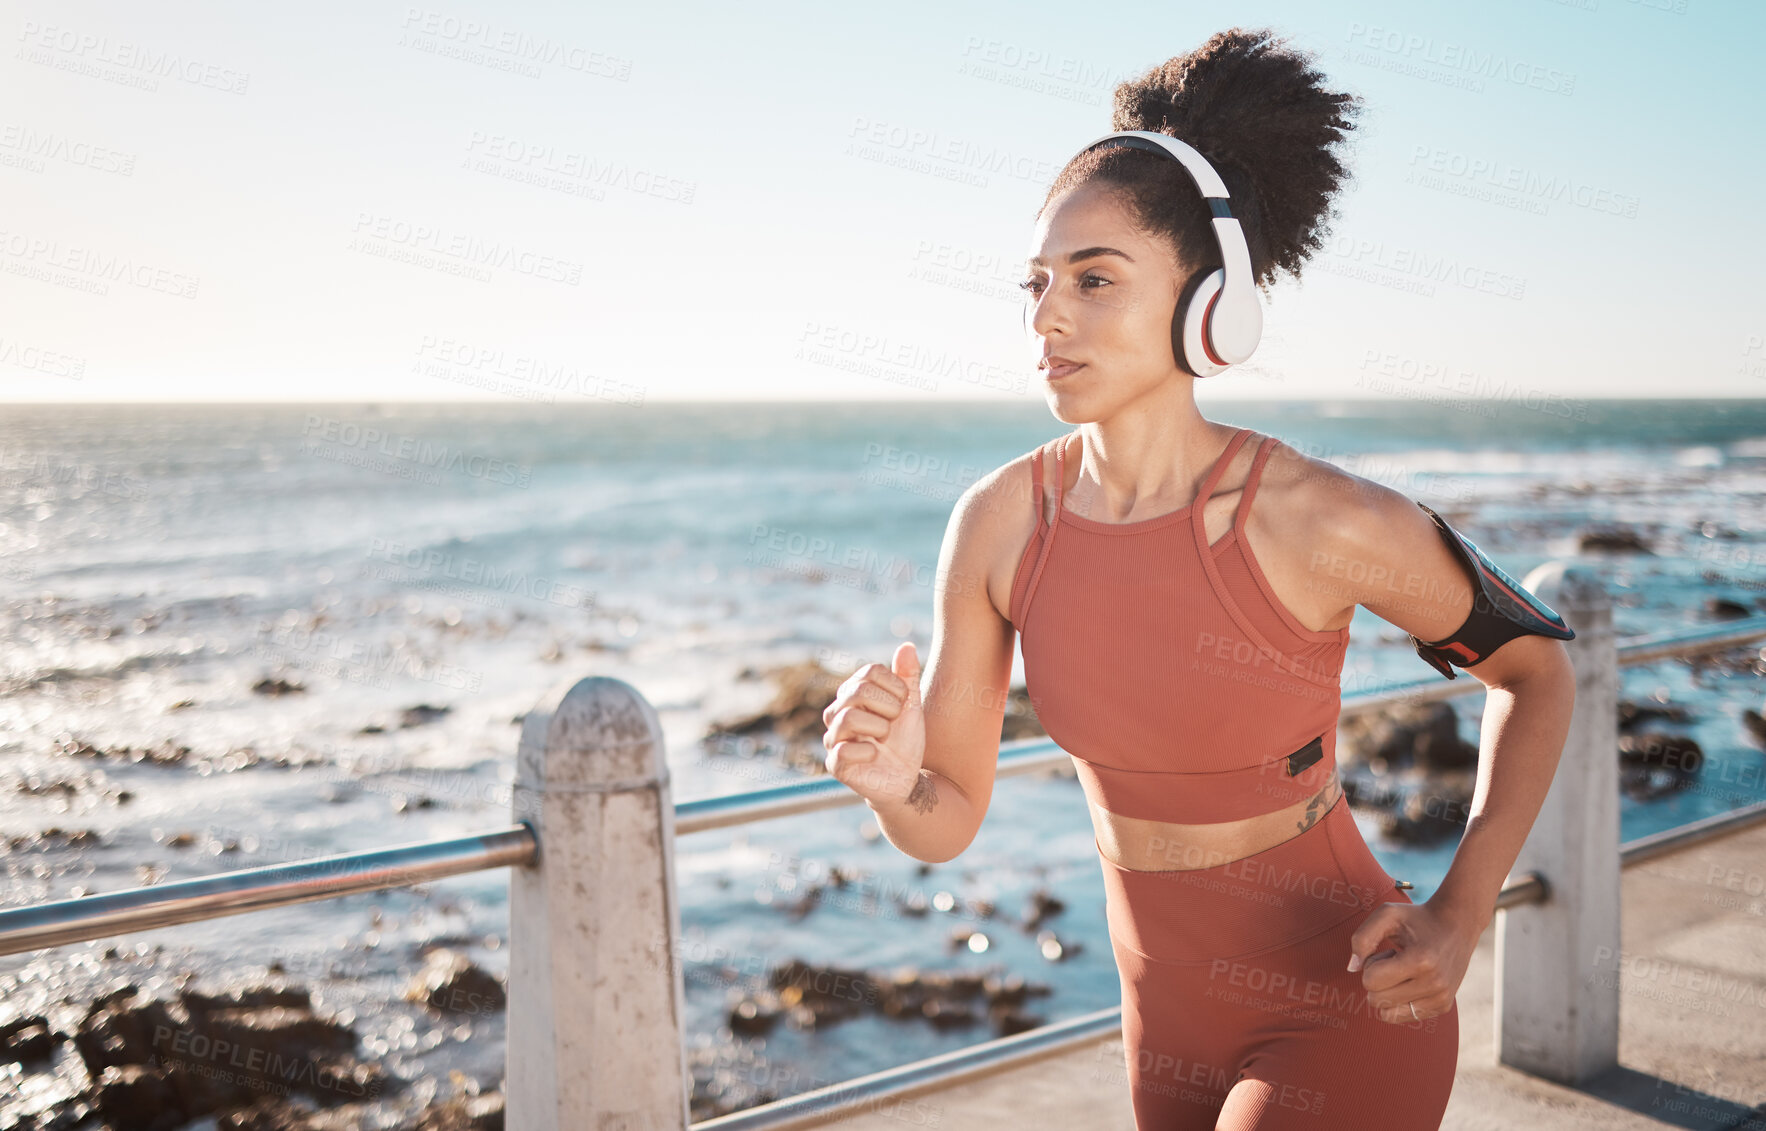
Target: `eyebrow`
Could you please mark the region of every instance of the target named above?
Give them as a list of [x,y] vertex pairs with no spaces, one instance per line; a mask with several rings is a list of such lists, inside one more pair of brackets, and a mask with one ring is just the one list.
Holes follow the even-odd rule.
[[[1067,263],[1073,264],[1085,259],[1105,255],[1111,255],[1118,256],[1130,262],[1134,262],[1131,256],[1120,250],[1108,247],[1097,246],[1074,251],[1067,256]],[[1043,266],[1047,262],[1041,257],[1031,257],[1026,262],[1028,266]]]

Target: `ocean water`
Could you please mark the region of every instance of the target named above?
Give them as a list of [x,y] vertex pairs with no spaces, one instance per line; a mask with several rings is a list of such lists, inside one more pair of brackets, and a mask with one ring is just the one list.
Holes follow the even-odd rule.
[[[656,706],[666,728],[676,801],[796,781],[774,758],[707,750],[709,723],[765,706],[773,689],[749,671],[814,658],[848,672],[912,638],[926,659],[938,549],[955,499],[978,477],[1066,429],[1039,406],[651,405],[568,408],[530,405],[7,406],[0,416],[0,811],[8,838],[55,828],[94,834],[85,844],[8,851],[6,906],[508,825],[517,717],[557,681],[606,674],[631,682]],[[1000,782],[981,833],[963,857],[925,870],[876,836],[862,807],[681,838],[677,852],[692,1040],[735,1072],[763,1062],[783,1095],[983,1040],[992,1033],[869,1019],[735,1043],[718,1034],[736,987],[788,958],[874,969],[1001,969],[1053,988],[1030,1009],[1053,1021],[1118,1001],[1090,823],[1076,782],[1057,777]],[[1760,402],[1662,400],[1520,404],[1204,401],[1205,416],[1259,429],[1448,513],[1517,579],[1548,557],[1575,555],[1579,530],[1620,521],[1647,534],[1654,553],[1584,555],[1613,592],[1620,636],[1709,623],[1706,599],[1723,596],[1758,609],[1766,583],[1766,409]],[[404,1070],[457,1067],[493,1084],[501,1069],[501,1018],[435,1026],[395,1002],[424,941],[447,940],[493,971],[507,964],[505,875],[501,872],[156,931],[0,961],[13,1000],[104,984],[119,963],[148,978],[192,970],[216,984],[260,975],[272,961],[306,977],[321,1004],[354,1011],[375,1050]],[[1663,663],[1622,670],[1622,695],[1685,703],[1707,760],[1699,788],[1622,809],[1626,839],[1765,797],[1761,757],[1739,716],[1762,705],[1759,681]],[[1398,629],[1358,609],[1344,679],[1346,689],[1433,675]],[[1453,850],[1386,844],[1363,822],[1387,869],[1432,892]],[[1060,961],[1013,921],[1037,888],[1062,898]],[[829,898],[804,915],[792,905],[835,866],[862,876],[883,899]],[[957,909],[992,900],[995,920],[938,911],[940,892]],[[1474,742],[1481,695],[1453,701]],[[901,894],[933,903],[925,915],[895,905]],[[267,679],[303,687],[280,695],[253,690]]]

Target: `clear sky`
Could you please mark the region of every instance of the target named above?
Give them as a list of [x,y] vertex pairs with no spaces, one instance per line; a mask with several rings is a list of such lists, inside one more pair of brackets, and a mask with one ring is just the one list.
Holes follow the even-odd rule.
[[1368,103],[1330,250],[1269,295],[1266,339],[1250,366],[1206,383],[1219,396],[1754,396],[1766,387],[1766,288],[1760,277],[1766,154],[1759,138],[1766,6],[1752,0],[1393,0],[1182,3],[570,4],[544,2],[212,4],[6,1],[0,83],[0,400],[546,400],[1041,398],[1020,322],[1020,270],[1047,181],[1077,147],[1106,131],[1112,86],[1232,25],[1271,26],[1317,53],[1327,75]]

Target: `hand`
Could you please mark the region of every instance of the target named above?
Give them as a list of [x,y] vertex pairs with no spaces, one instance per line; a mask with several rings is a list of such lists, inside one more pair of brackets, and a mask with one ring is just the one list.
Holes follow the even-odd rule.
[[1410,1026],[1450,1011],[1478,940],[1426,901],[1422,904],[1388,902],[1375,909],[1352,935],[1349,971],[1360,970],[1369,1001],[1382,1021]]
[[835,699],[822,713],[828,728],[823,741],[829,753],[825,764],[832,775],[877,807],[905,802],[919,783],[925,748],[925,728],[920,685],[921,667],[913,643],[904,641],[897,649],[888,668],[875,662],[855,672],[838,690]]

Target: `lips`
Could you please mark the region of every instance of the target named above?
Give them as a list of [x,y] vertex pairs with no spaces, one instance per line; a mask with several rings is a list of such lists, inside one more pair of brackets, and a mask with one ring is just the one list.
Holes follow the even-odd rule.
[[1065,377],[1082,368],[1084,363],[1080,363],[1058,356],[1050,356],[1043,359],[1042,367],[1048,380],[1056,380]]

